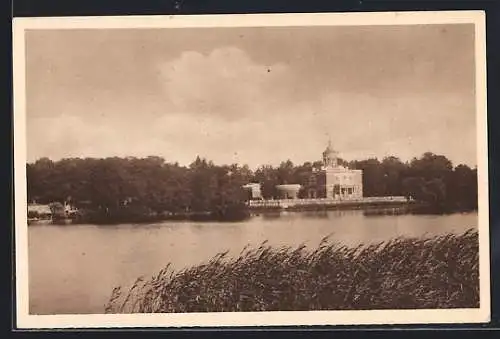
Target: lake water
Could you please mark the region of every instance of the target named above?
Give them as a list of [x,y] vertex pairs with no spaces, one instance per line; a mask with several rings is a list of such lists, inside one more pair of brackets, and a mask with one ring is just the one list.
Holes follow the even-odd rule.
[[145,225],[70,225],[66,226],[46,225],[34,225],[29,227],[29,272],[30,314],[102,313],[113,288],[119,285],[127,287],[139,276],[148,277],[158,272],[169,262],[177,269],[200,263],[225,250],[237,254],[247,245],[259,245],[267,239],[270,244],[297,246],[303,243],[308,246],[316,246],[324,236],[330,235],[332,241],[348,245],[377,242],[403,236],[417,237],[430,236],[446,233],[461,233],[471,228],[477,228],[477,213],[442,215],[399,215],[367,216],[361,211],[332,211],[321,213],[287,213],[254,216],[246,222],[232,223],[169,222]]

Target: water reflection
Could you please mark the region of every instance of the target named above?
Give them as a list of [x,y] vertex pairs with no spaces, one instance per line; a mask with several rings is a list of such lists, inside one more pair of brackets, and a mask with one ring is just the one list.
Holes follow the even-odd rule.
[[272,220],[275,219],[279,219],[282,215],[282,213],[278,211],[279,212],[272,211],[274,212],[264,212],[255,214],[254,217],[261,217],[264,219]]
[[330,217],[334,217],[335,215],[331,213],[330,214],[326,211],[322,211],[314,212],[306,211],[308,212],[297,212],[299,216],[303,219],[327,219]]
[[[324,210],[320,211],[282,211],[262,212],[251,215],[255,218],[261,218],[265,220],[274,220],[279,219],[283,220],[302,219],[308,220],[311,219],[325,219],[345,217],[345,216],[360,215],[360,210]],[[365,215],[369,216],[370,212]]]
[[409,212],[408,208],[404,207],[394,207],[390,208],[376,208],[363,210],[363,215],[366,217],[371,217],[390,216],[394,216],[408,214]]

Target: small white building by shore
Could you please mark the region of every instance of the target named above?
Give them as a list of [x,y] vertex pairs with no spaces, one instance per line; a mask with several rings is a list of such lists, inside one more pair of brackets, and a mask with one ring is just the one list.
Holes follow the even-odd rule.
[[280,199],[298,199],[299,195],[299,192],[301,188],[301,185],[297,184],[284,184],[280,185],[277,185],[276,188],[278,192],[279,198]]
[[34,203],[36,204],[28,204],[27,209],[28,219],[51,219],[52,217],[52,210],[51,210],[49,205],[42,204],[38,204]]
[[243,188],[248,190],[250,196],[250,200],[257,200],[262,199],[261,184],[259,183],[251,183],[244,185]]

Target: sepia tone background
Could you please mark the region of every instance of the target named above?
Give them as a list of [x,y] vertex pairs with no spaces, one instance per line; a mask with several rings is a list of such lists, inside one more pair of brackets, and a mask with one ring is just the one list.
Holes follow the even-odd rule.
[[[28,133],[28,163],[42,156],[48,156],[55,160],[65,156],[89,156],[105,157],[110,155],[148,155],[151,154],[165,156],[167,161],[175,161],[175,158],[186,154],[185,159],[178,159],[182,164],[188,164],[199,153],[217,162],[237,161],[242,163],[246,162],[254,167],[264,162],[274,162],[286,156],[299,163],[302,160],[318,159],[318,150],[323,148],[329,136],[345,158],[364,158],[371,154],[380,157],[386,154],[399,156],[406,161],[409,157],[420,155],[422,151],[431,148],[433,152],[445,154],[455,163],[464,162],[473,167],[475,164],[475,152],[468,152],[464,146],[457,147],[458,140],[468,140],[475,144],[473,136],[467,139],[467,132],[473,132],[473,128],[467,129],[464,117],[468,116],[469,122],[474,125],[474,110],[472,100],[474,96],[473,85],[474,71],[473,68],[474,58],[471,50],[469,57],[463,59],[452,67],[459,67],[459,69],[447,68],[445,62],[439,62],[445,60],[443,54],[458,54],[464,56],[465,44],[473,49],[473,28],[470,24],[470,36],[463,25],[425,26],[411,26],[412,35],[406,28],[392,26],[393,32],[406,32],[396,37],[386,30],[386,34],[380,34],[379,41],[373,41],[375,34],[369,33],[381,32],[388,27],[364,28],[346,27],[329,28],[293,29],[296,31],[318,32],[324,29],[328,31],[345,32],[339,35],[350,35],[345,33],[348,29],[354,29],[351,32],[364,32],[368,39],[359,36],[350,38],[354,41],[362,41],[361,45],[351,46],[347,44],[347,49],[354,48],[360,53],[367,51],[379,57],[374,57],[378,62],[367,65],[355,56],[349,60],[340,56],[351,54],[348,51],[331,52],[330,59],[340,58],[345,60],[343,69],[339,66],[334,73],[325,67],[324,73],[329,73],[329,76],[308,73],[307,71],[298,74],[291,72],[288,66],[293,64],[282,59],[275,62],[262,62],[256,57],[256,52],[228,43],[230,39],[223,41],[218,47],[209,48],[212,52],[197,53],[202,52],[196,45],[189,49],[172,50],[177,57],[171,56],[165,59],[166,51],[159,58],[152,58],[160,61],[160,66],[157,63],[148,63],[141,68],[134,62],[142,59],[147,53],[141,56],[140,50],[146,47],[142,46],[141,48],[123,48],[124,55],[120,55],[115,48],[114,61],[105,61],[106,58],[93,58],[101,60],[93,63],[84,55],[91,53],[82,46],[89,46],[100,51],[109,51],[109,41],[137,40],[137,34],[141,35],[153,31],[153,30],[129,30],[129,38],[109,39],[96,44],[99,30],[93,30],[94,39],[75,39],[82,31],[71,31],[79,34],[65,40],[73,40],[76,43],[73,47],[78,52],[72,60],[63,57],[68,51],[57,53],[60,38],[49,39],[50,32],[56,35],[64,31],[45,31],[34,34],[44,38],[47,43],[45,46],[37,46],[47,50],[36,52],[36,44],[31,44],[31,53],[29,43],[26,43],[27,54],[33,53],[35,63],[39,66],[31,67],[29,61],[26,65],[28,76],[26,80],[32,84],[28,84],[28,95],[39,101],[29,100],[27,112],[24,112],[24,106],[20,115],[24,120],[24,114],[27,113]],[[66,242],[60,238],[57,241],[56,238],[47,233],[45,237],[38,237],[37,245],[30,239],[30,313],[51,313],[57,309],[62,313],[82,312],[82,307],[99,308],[104,295],[99,296],[101,292],[108,291],[111,286],[117,286],[116,275],[130,271],[131,263],[135,272],[131,273],[130,279],[140,273],[137,269],[142,270],[146,268],[138,263],[137,260],[130,260],[138,254],[143,258],[153,254],[155,250],[150,247],[155,243],[151,241],[143,242],[146,246],[140,248],[139,252],[137,247],[148,235],[158,239],[154,229],[142,233],[139,238],[137,233],[134,236],[128,237],[128,241],[132,241],[132,245],[123,240],[130,225],[119,226],[114,230],[107,228],[110,238],[118,242],[121,247],[102,241],[102,246],[95,246],[100,243],[95,240],[103,240],[105,229],[95,225],[85,225],[80,231],[77,228],[65,228],[79,234],[71,239],[69,232],[65,232]],[[261,86],[269,91],[269,96],[263,95],[263,91],[254,90],[249,97],[260,98],[260,100],[249,100],[247,95],[241,94],[238,99],[243,104],[236,111],[242,112],[238,117],[249,125],[266,117],[266,121],[259,125],[259,128],[268,126],[268,140],[275,141],[274,155],[260,155],[257,161],[253,162],[247,154],[243,157],[239,149],[249,148],[248,144],[270,146],[260,142],[256,129],[245,128],[247,138],[238,138],[243,132],[239,130],[233,134],[226,131],[225,135],[234,138],[226,142],[225,152],[217,151],[203,153],[203,147],[199,144],[189,157],[187,154],[192,151],[183,145],[193,144],[193,140],[201,138],[200,127],[207,127],[204,134],[210,138],[205,138],[205,144],[210,140],[214,146],[221,143],[220,138],[214,138],[213,128],[208,121],[214,121],[225,126],[240,126],[237,120],[230,118],[231,114],[218,114],[220,118],[208,120],[206,117],[210,115],[215,116],[214,112],[229,111],[223,107],[233,108],[235,100],[211,94],[202,93],[197,86],[186,85],[187,79],[178,74],[189,74],[186,70],[198,70],[192,73],[198,75],[197,83],[206,87],[206,84],[221,84],[221,87],[229,87],[226,93],[238,93],[235,78],[230,75],[239,74],[238,79],[246,79],[243,74],[247,75],[249,80],[242,83],[259,83],[258,81],[252,81],[253,77],[241,71],[237,71],[242,62],[233,62],[234,66],[212,68],[204,67],[194,68],[191,65],[196,64],[207,65],[199,60],[219,59],[218,55],[225,55],[226,61],[228,55],[239,54],[247,55],[246,60],[261,66],[254,68],[255,72],[263,67],[262,73],[273,74],[273,69],[279,69],[278,64],[285,64],[280,79],[303,79],[298,82],[272,81],[268,87],[267,82],[262,79],[268,79],[260,76],[259,79]],[[300,316],[291,318],[285,313],[280,317],[279,314],[229,314],[227,317],[216,319],[217,324],[249,324],[248,320],[259,323],[287,324],[310,323],[373,323],[373,322],[387,322],[388,318],[391,322],[406,321],[411,318],[415,322],[430,321],[430,322],[449,322],[453,319],[456,321],[480,321],[479,318],[485,319],[487,310],[483,301],[488,297],[489,289],[484,279],[481,280],[481,312],[454,312],[453,310],[435,312],[412,310],[412,318],[404,315],[401,311],[388,311],[388,312],[369,311],[369,312],[360,311],[355,317],[344,312],[326,312],[321,314],[299,312]],[[75,324],[87,326],[93,324],[102,324],[104,319],[95,314],[91,316],[26,316],[26,305],[17,314],[22,316],[23,326],[36,324],[36,326],[75,326]],[[331,111],[332,106],[353,108],[349,113],[331,113],[337,116],[319,127],[311,123],[329,115],[317,110],[306,110],[309,104],[299,108],[297,102],[306,102],[305,98],[330,98],[330,101],[324,100],[315,105],[315,108],[326,107],[325,110]],[[484,27],[478,26],[479,44],[476,45],[476,60],[479,73],[475,74],[478,80],[478,98],[481,102],[483,79],[480,75],[484,67],[479,63],[484,62],[481,38],[484,38]],[[168,319],[169,324],[172,325],[168,315],[161,315],[162,318],[151,316],[147,320],[138,316],[133,318],[113,317],[114,326],[132,321],[136,324],[147,323],[154,326],[164,322],[164,319]],[[105,270],[106,274],[99,277],[106,280],[104,285],[110,283],[110,286],[103,286],[102,281],[100,283],[92,278],[92,271],[97,266],[94,263],[100,262],[98,269],[103,269],[109,261],[117,261],[126,266],[123,271],[119,267],[110,267],[112,270]],[[215,318],[207,321],[210,316],[196,315],[196,317],[191,317],[189,314],[178,314],[176,324],[187,323],[200,325],[200,324],[214,323]],[[348,79],[342,76],[343,73],[355,76],[358,69],[362,74],[358,74],[358,79],[369,80],[365,83],[366,86],[349,90]],[[487,233],[481,232],[481,275],[487,274],[487,257],[484,256]],[[363,140],[362,135],[382,143],[381,139],[391,140],[398,137],[399,142],[386,142],[384,147],[379,147],[379,143],[365,144],[363,147],[358,146],[357,148],[352,146]],[[439,139],[436,126],[441,126],[439,134],[441,138],[448,138],[454,142],[445,143],[438,140],[433,143],[428,142],[427,147],[420,147],[419,143],[429,141],[424,137],[433,135],[436,139]],[[188,231],[193,240],[201,240],[206,237],[199,236],[202,229],[208,231],[208,227],[195,224],[195,229],[183,229]],[[309,60],[309,64],[301,69],[322,71],[323,68],[314,68],[311,64],[317,64],[315,61],[322,58],[318,56],[308,58],[305,53],[302,57],[291,59]],[[383,227],[385,231],[401,231],[401,219],[397,217],[388,225]],[[300,49],[293,39],[301,34],[295,34],[286,44],[278,39],[266,45],[284,45]],[[250,110],[256,119],[242,118],[248,116],[246,106],[274,108],[266,111]],[[184,52],[190,50],[195,53],[188,54],[189,66],[181,67],[172,61],[187,58]],[[140,85],[143,82],[138,80],[142,76],[149,79],[157,79],[154,88]],[[427,36],[422,33],[424,31],[430,34],[431,29],[434,35],[437,34],[439,39],[427,37],[422,40],[415,39],[411,42],[410,36]],[[316,142],[319,147],[311,147],[311,151],[307,154],[300,152],[303,157],[302,159],[297,154],[297,149],[305,150],[308,144]],[[180,133],[172,133],[173,129],[184,126],[187,132],[191,132],[191,136],[179,136]],[[240,32],[240,29],[186,30],[183,31],[203,32],[204,31]],[[374,233],[365,232],[368,229],[356,227],[357,231],[349,227],[349,230],[360,233],[373,239]],[[304,240],[300,232],[278,232],[279,242],[282,242],[282,234],[289,234]],[[426,118],[421,120],[409,116],[420,110],[426,112]],[[399,59],[404,55],[406,63],[390,62],[393,61],[388,55],[399,55]],[[151,141],[157,146],[170,144],[175,145],[176,151],[167,148],[159,150],[161,147],[153,147]],[[461,32],[465,34],[451,35],[449,28],[464,28]],[[343,233],[349,241],[359,240],[360,234],[353,235]],[[323,91],[315,88],[319,84],[336,84]],[[157,118],[162,117],[168,121],[170,128],[154,124],[163,120]],[[435,218],[432,218],[443,232],[447,224]],[[24,235],[17,241],[17,247],[22,249],[26,242]],[[388,129],[387,125],[400,126],[405,130],[396,132]],[[22,293],[26,298],[28,280],[18,284],[25,292]],[[408,124],[417,122],[420,130],[416,128],[405,128],[404,119]],[[101,234],[82,238],[82,230]],[[43,311],[41,309],[34,311],[34,299],[43,296],[37,300],[37,306],[48,307]],[[349,149],[339,146],[343,135],[351,135],[343,140],[344,144],[352,147]],[[314,54],[316,50],[328,50],[325,47],[315,46],[313,49],[310,45],[309,48]],[[444,127],[452,121],[454,133],[450,133]],[[295,99],[295,105],[289,103],[288,107],[282,104],[286,102],[285,98]],[[301,124],[292,121],[303,116],[310,116],[309,120],[303,119]],[[43,251],[44,257],[33,252],[34,245]],[[34,41],[29,38],[30,31],[18,41]],[[479,199],[481,203],[482,217],[485,218],[484,199]],[[385,126],[376,119],[376,113],[385,119]],[[335,122],[337,127],[334,134],[330,125],[328,128],[323,127]],[[228,231],[225,234],[232,234],[243,241],[244,237],[238,235],[240,232],[232,233]],[[92,246],[88,247],[91,252],[85,251],[85,241],[86,238]],[[425,99],[432,95],[433,99],[440,98],[431,104]],[[147,126],[152,133],[141,133],[143,126]],[[182,245],[188,245],[199,248],[196,243],[182,242]],[[416,76],[404,79],[401,73],[412,74]],[[144,115],[134,121],[142,125],[132,127],[134,120],[132,118]],[[158,137],[158,131],[166,131],[167,136]],[[88,67],[100,68],[100,72],[91,72]],[[420,44],[420,49],[407,49],[409,45],[413,46]],[[450,118],[451,115],[460,115],[459,121]],[[484,127],[482,118],[478,117],[479,127]],[[287,108],[290,119],[283,119],[283,116],[287,115],[284,108]],[[24,215],[24,210],[15,211],[17,216]],[[156,39],[158,47],[164,43],[162,39]],[[291,148],[290,145],[294,142],[302,147]],[[405,46],[407,54],[400,50],[398,46]],[[26,266],[17,271],[25,275]],[[478,102],[478,112],[483,112],[482,105]],[[284,153],[276,154],[279,149],[276,146],[282,147]],[[274,31],[287,31],[285,28],[270,29]],[[466,226],[467,222],[463,218],[460,227]],[[432,117],[428,109],[435,113],[439,111],[440,113]],[[63,231],[63,228],[53,227],[53,231]],[[31,294],[34,287],[37,291],[37,297]],[[357,119],[349,119],[349,115],[356,114]],[[175,37],[170,37],[171,44],[175,45]],[[478,145],[479,152],[484,151],[482,144]],[[421,34],[416,34],[414,29],[422,29]],[[467,63],[465,60],[470,61],[469,67],[460,67]],[[197,128],[188,129],[195,121]],[[167,142],[175,139],[170,136],[177,136],[177,142]],[[474,18],[484,20],[480,13]],[[185,71],[175,75],[177,68]],[[315,96],[310,94],[316,91],[322,95]],[[479,157],[484,175],[484,163]],[[83,41],[93,40],[94,43],[86,44]],[[351,131],[357,127],[359,132],[356,134]],[[283,137],[290,137],[285,143],[282,141]],[[160,240],[161,248],[168,249]],[[345,88],[345,90],[332,90],[332,88]],[[293,132],[293,127],[300,130],[298,133]],[[22,167],[24,159],[16,165]],[[447,50],[438,47],[446,44]],[[321,142],[317,140],[319,135],[324,139]],[[59,264],[72,261],[63,267]],[[412,149],[404,154],[410,144]],[[107,147],[105,150],[99,150],[99,146]],[[47,246],[55,241],[57,246]],[[74,254],[70,261],[67,254]],[[93,26],[91,21],[84,26]],[[388,72],[392,77],[383,77]],[[387,151],[388,144],[394,146]],[[236,152],[231,152],[231,148],[237,148]],[[254,232],[258,232],[258,228],[251,228]],[[34,261],[32,256],[36,256],[38,263]],[[419,72],[416,71],[418,64],[421,68]],[[156,33],[168,30],[154,30]],[[397,89],[391,97],[391,90]],[[50,282],[60,283],[58,287]],[[213,79],[204,83],[201,80]],[[386,132],[385,138],[379,136]],[[30,232],[32,238],[35,228]],[[457,18],[459,21],[463,21],[463,17]],[[163,230],[168,231],[168,227],[163,227]],[[245,32],[253,29],[242,29]],[[179,145],[184,148],[178,151]],[[120,137],[124,135],[128,137],[124,139]],[[255,139],[253,143],[247,139]],[[360,215],[352,215],[359,219]],[[43,227],[35,229],[43,231]],[[463,79],[469,74],[468,80]],[[115,81],[120,83],[121,86],[115,84]],[[67,26],[72,26],[68,20]],[[44,59],[46,67],[42,66]],[[231,64],[227,62],[223,62],[224,65]],[[408,113],[406,115],[401,114],[404,111]],[[469,216],[474,219],[474,213]],[[426,223],[429,228],[433,225]],[[343,39],[336,38],[336,42]],[[393,43],[386,43],[390,39]],[[63,72],[68,76],[61,76]],[[289,86],[293,84],[293,91]],[[50,260],[57,256],[57,260]],[[76,308],[70,309],[72,304]],[[258,86],[249,86],[250,89]],[[365,109],[364,115],[360,112]],[[216,156],[225,153],[225,156]],[[221,243],[219,240],[212,243]],[[68,260],[59,260],[66,257]],[[395,112],[401,113],[399,117]],[[423,216],[420,221],[427,218]],[[205,77],[200,75],[205,72]],[[315,101],[310,99],[310,104]],[[36,107],[36,112],[31,108]],[[433,120],[433,125],[428,120]],[[148,142],[139,141],[146,139]],[[479,191],[484,192],[484,187]],[[341,214],[340,219],[345,219]],[[444,28],[442,31],[436,28]],[[70,34],[67,30],[64,34]],[[329,41],[324,38],[321,41]],[[266,44],[261,41],[263,47]],[[24,50],[21,49],[24,58]],[[86,109],[80,108],[86,105]],[[470,110],[465,109],[469,105]],[[314,112],[314,114],[302,114]],[[298,226],[297,223],[289,223]],[[320,236],[314,232],[314,236]],[[33,279],[35,271],[36,279]],[[59,291],[54,294],[56,288]],[[164,66],[165,64],[175,67]],[[456,226],[457,222],[451,223]],[[268,239],[270,234],[265,235]],[[103,39],[106,34],[101,35]],[[332,39],[335,34],[330,35]],[[131,53],[135,56],[129,57]],[[211,90],[217,86],[210,87]],[[21,153],[23,159],[25,154]],[[242,58],[235,58],[241,61]],[[485,225],[483,222],[480,228]],[[70,119],[63,118],[69,116]],[[92,295],[88,293],[92,290]],[[149,44],[150,48],[155,49]],[[383,52],[384,47],[387,51]],[[142,93],[141,88],[145,89]],[[456,151],[449,152],[452,149]],[[381,93],[385,93],[385,97]]]
[[[187,166],[198,154],[218,163],[248,163],[253,168],[268,163],[276,165],[287,157],[297,163],[318,159],[329,138],[346,160],[393,155],[408,160],[429,150],[447,156],[455,164],[476,165],[474,38],[474,25],[418,25],[414,26],[189,29],[69,30],[28,31],[26,35],[28,163],[40,158],[131,156],[159,155]],[[264,215],[247,224],[203,225],[145,225],[141,228],[126,224],[106,229],[99,225],[76,225],[66,228],[54,226],[30,229],[30,313],[35,314],[54,314],[99,313],[112,288],[132,282],[135,277],[157,271],[169,260],[178,268],[199,264],[230,244],[232,251],[267,240],[273,245],[319,242],[335,222],[336,240],[348,245],[395,238],[401,235],[412,236],[460,233],[477,223],[477,214],[432,217],[422,216],[389,216],[373,218],[358,211],[267,219]]]
[[239,28],[40,30],[26,31],[27,135],[28,163],[45,156],[55,160],[65,157],[147,156],[156,155],[187,165],[199,154],[218,163],[246,163],[254,168],[263,164],[277,164],[286,157],[297,163],[316,159],[330,137],[334,146],[346,160],[393,155],[407,161],[430,149],[437,154],[444,154],[455,164],[476,165],[476,147],[474,70],[474,25],[470,24],[447,25]]

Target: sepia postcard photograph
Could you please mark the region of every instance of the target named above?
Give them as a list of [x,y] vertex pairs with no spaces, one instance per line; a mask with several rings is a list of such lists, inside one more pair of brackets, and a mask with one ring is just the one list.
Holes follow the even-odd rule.
[[20,328],[185,327],[483,323],[490,319],[490,297],[485,14],[479,11],[354,13],[18,18],[13,21],[16,292],[16,326]]

